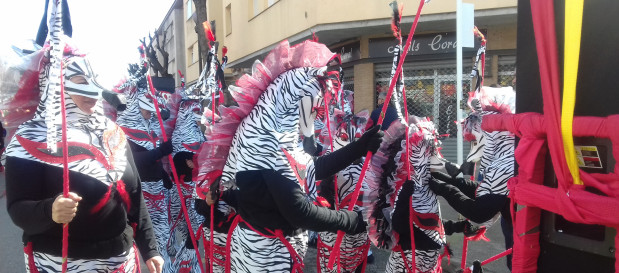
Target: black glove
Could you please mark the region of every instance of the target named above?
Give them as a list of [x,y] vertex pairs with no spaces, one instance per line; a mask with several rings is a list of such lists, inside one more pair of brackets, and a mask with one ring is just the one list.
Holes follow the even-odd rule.
[[433,178],[447,183],[449,187],[454,187],[458,189],[465,195],[470,198],[474,198],[476,190],[478,186],[477,182],[462,178],[457,177],[453,178],[445,174],[438,172],[432,172],[431,174]]
[[359,211],[357,211],[357,225],[355,229],[352,233],[350,233],[351,235],[363,233],[361,232],[367,232],[367,224],[363,219],[362,213]]
[[474,175],[475,165],[475,163],[466,161],[468,162],[464,162],[460,167],[459,171],[462,172],[463,175],[470,175],[468,176]]
[[171,140],[169,140],[167,141],[162,143],[158,148],[161,153],[161,156],[165,156],[171,154],[173,150],[173,148]]
[[364,133],[357,141],[362,147],[364,147],[366,152],[369,151],[373,153],[376,153],[380,146],[381,145],[384,134],[384,132],[380,131],[381,127],[382,126],[376,125],[371,128]]
[[452,177],[441,172],[431,172],[431,176],[435,179],[453,185],[457,183],[457,178]]
[[429,186],[432,191],[436,194],[442,196],[446,194],[449,190],[449,187],[454,187],[446,183],[436,179],[430,179],[429,182]]
[[456,164],[448,161],[446,162],[445,163],[445,168],[448,174],[452,177],[456,177],[461,171],[461,166],[459,166]]
[[474,226],[467,220],[456,221],[456,222],[449,220],[443,222],[444,232],[445,230],[445,235],[451,235],[454,233],[464,233],[464,235],[468,237],[471,236],[475,235],[480,231],[479,227]]

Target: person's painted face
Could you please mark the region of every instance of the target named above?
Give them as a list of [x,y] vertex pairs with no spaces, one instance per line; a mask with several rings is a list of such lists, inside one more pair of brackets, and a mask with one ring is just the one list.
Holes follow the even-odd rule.
[[192,160],[186,159],[186,163],[188,167],[188,168],[193,169],[195,168],[195,166]]
[[86,114],[90,115],[94,113],[96,104],[97,104],[98,100],[96,99],[91,98],[79,95],[70,95],[73,100],[80,110],[84,112]]
[[151,119],[152,115],[151,111],[140,108],[140,112],[142,116],[145,120],[147,120]]
[[[94,113],[96,104],[97,104],[98,100],[97,98],[88,97],[81,95],[76,94],[78,93],[71,93],[67,92],[73,101],[74,101],[78,108],[86,114],[90,115]],[[86,85],[90,85],[89,84],[86,78],[82,76],[74,76],[69,79],[74,86]]]

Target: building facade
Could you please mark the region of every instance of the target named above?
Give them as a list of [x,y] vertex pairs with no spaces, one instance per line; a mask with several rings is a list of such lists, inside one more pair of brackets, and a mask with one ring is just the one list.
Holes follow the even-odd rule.
[[[180,86],[181,80],[177,72],[178,70],[183,71],[186,69],[185,52],[185,38],[182,0],[175,0],[166,14],[157,30],[159,37],[159,41],[157,41],[153,36],[153,47],[155,47],[158,42],[162,43],[162,49],[169,54],[168,59],[168,68],[167,73],[174,75],[174,86]],[[163,65],[163,57],[159,51],[155,49],[159,61]],[[146,42],[148,45],[148,37],[146,37]],[[154,75],[154,74],[151,68],[151,74]],[[164,38],[164,31],[165,33],[165,41]]]
[[[354,91],[354,110],[375,109],[378,93],[388,90],[393,48],[397,43],[392,34],[390,0],[340,0],[336,1],[322,0],[309,1],[297,0],[208,0],[207,5],[208,20],[216,20],[218,28],[218,42],[228,47],[229,68],[236,69],[250,68],[254,60],[263,58],[276,44],[286,39],[292,44],[311,38],[313,32],[325,44],[342,56],[344,72],[344,89]],[[413,41],[404,65],[404,77],[409,113],[429,117],[435,122],[440,134],[450,135],[443,141],[448,158],[453,158],[450,154],[456,133],[456,38],[456,1],[434,0],[424,5]],[[512,85],[515,72],[517,0],[489,0],[485,1],[464,1],[475,4],[475,25],[486,35],[487,47],[485,85],[498,84],[502,86]],[[402,33],[408,35],[419,1],[398,1],[405,4],[402,19]],[[476,48],[463,49],[464,75],[469,75],[479,43]],[[470,77],[464,76],[464,90],[470,89],[471,84]]]

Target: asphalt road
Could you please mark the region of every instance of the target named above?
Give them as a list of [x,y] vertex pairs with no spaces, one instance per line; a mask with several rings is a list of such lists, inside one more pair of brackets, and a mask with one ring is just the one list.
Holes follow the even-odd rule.
[[[6,207],[5,184],[4,173],[0,173],[0,273],[17,273],[25,272],[23,249],[21,242],[21,231],[12,222],[7,213]],[[497,221],[488,231],[487,236],[492,242],[473,242],[469,243],[468,258],[467,264],[470,265],[474,259],[478,259],[482,261],[504,250],[503,240],[500,225]],[[460,267],[460,262],[462,251],[462,235],[455,235],[448,238],[448,242],[454,254],[451,258],[451,264],[447,265],[447,258],[443,262],[443,271],[447,273],[456,272]],[[386,262],[389,255],[388,251],[376,249],[374,247],[375,263],[367,265],[366,272],[384,272]],[[310,248],[305,258],[304,262],[306,266],[304,272],[308,273],[312,273],[316,272],[316,252],[315,248]],[[484,267],[484,273],[505,273],[509,272],[505,264],[505,259],[501,259]],[[454,210],[450,208],[446,201],[441,200],[442,213],[443,219],[458,219],[458,215]]]
[[23,246],[21,242],[21,230],[13,224],[7,212],[6,204],[4,171],[0,175],[0,273],[18,273],[25,272],[25,267],[23,251]]

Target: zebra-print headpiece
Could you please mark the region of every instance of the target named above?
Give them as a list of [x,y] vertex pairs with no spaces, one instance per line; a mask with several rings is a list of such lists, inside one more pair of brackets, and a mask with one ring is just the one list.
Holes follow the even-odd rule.
[[[365,180],[371,190],[364,192],[363,200],[364,206],[368,208],[365,215],[370,219],[369,235],[371,240],[378,246],[390,248],[396,241],[389,224],[390,214],[394,207],[396,198],[403,183],[408,179],[405,164],[411,164],[411,179],[415,184],[416,193],[421,191],[429,190],[426,185],[430,176],[430,158],[438,152],[438,146],[437,133],[432,122],[429,119],[409,116],[409,148],[411,152],[409,162],[405,162],[405,136],[406,126],[399,122],[392,123],[385,133],[381,146],[373,157]],[[429,237],[437,239],[437,234],[433,234]]]
[[238,106],[225,107],[220,105],[218,109],[222,119],[213,126],[207,127],[206,134],[207,141],[201,147],[198,158],[200,165],[198,169],[198,180],[202,180],[210,172],[223,169],[235,134],[239,125],[249,114],[257,104],[261,95],[266,91],[268,86],[280,75],[288,71],[299,68],[324,67],[337,56],[324,45],[308,40],[291,48],[287,40],[282,42],[272,50],[262,62],[256,61],[253,66],[251,74],[245,74],[236,82],[236,86],[229,86],[229,90],[234,100]]
[[465,119],[462,124],[463,128],[463,135],[466,141],[474,141],[476,138],[473,132],[477,131],[481,132],[481,126],[482,116],[488,113],[515,113],[515,92],[512,87],[502,87],[498,88],[483,86],[480,91],[471,93],[469,99],[469,106],[472,111]]
[[477,92],[470,94],[468,102],[472,111],[489,111],[501,113],[515,113],[515,92],[513,88],[509,86],[507,87],[492,87],[484,86]]
[[201,106],[199,101],[194,99],[185,99],[180,101],[178,112],[176,119],[175,129],[172,134],[173,154],[174,155],[179,152],[186,152],[197,153],[201,144],[206,140],[198,125],[201,118],[200,111]]
[[[145,77],[149,70],[142,64],[131,64],[129,68],[130,76],[128,79],[122,82],[115,87],[114,92],[125,94],[127,101],[127,109],[119,113],[116,121],[126,132],[140,130],[139,136],[145,134],[153,137],[152,138],[132,137],[134,134],[129,133],[128,136],[131,141],[149,150],[157,146],[158,139],[161,134],[161,128],[156,113],[155,107],[159,108],[162,115],[163,121],[168,120],[171,114],[165,104],[165,100],[157,92],[157,105],[155,105],[152,93],[148,88],[148,85]],[[151,111],[151,118],[146,120],[142,117],[140,109]],[[175,127],[167,126],[171,130]]]
[[[369,113],[366,109],[356,114],[348,114],[338,109],[334,109],[333,114],[330,115],[331,120],[329,124],[331,125],[331,133],[333,138],[334,150],[336,150],[357,139],[365,132],[365,128],[369,118]],[[321,130],[319,139],[324,147],[331,147],[329,136],[329,129],[325,126]]]

